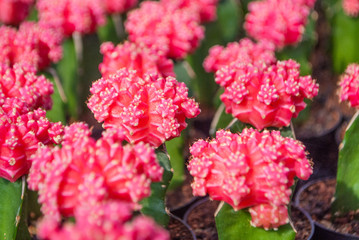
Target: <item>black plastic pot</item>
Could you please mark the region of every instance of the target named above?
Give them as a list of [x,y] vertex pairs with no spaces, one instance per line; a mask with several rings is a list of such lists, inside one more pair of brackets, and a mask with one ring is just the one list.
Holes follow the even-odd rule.
[[[301,141],[305,146],[310,158],[312,159],[314,164],[313,173],[309,180],[319,179],[328,176],[332,176],[336,175],[337,168],[338,150],[338,144],[336,140],[336,131],[341,124],[343,120],[342,115],[338,111],[338,117],[335,124],[332,128],[326,130],[318,135],[308,135],[302,136],[296,133],[297,135],[297,139]],[[299,187],[301,186],[301,182],[299,182]]]
[[173,240],[181,240],[186,239],[191,240],[197,240],[197,239],[193,231],[187,223],[178,217],[170,213],[170,222],[168,228],[168,229],[170,233],[170,239]]
[[[314,229],[315,229],[314,234],[312,238],[314,240],[359,240],[359,237],[354,235],[337,232],[328,228],[320,223],[313,220],[315,226]],[[310,181],[303,185],[297,192],[295,199],[295,205],[299,207],[301,207],[301,201],[300,201],[302,193],[305,191],[314,184],[319,182],[328,180],[332,179],[336,179],[332,175],[331,177],[327,177]],[[302,210],[310,216],[310,214],[306,209],[302,208]]]
[[[215,222],[214,214],[219,204],[219,201],[212,201],[208,199],[210,198],[206,198],[198,201],[190,207],[184,216],[184,221],[192,228],[198,239],[218,239]],[[307,220],[311,227],[311,229],[306,240],[310,240],[313,239],[314,229],[315,229],[314,224],[309,214],[305,211],[299,207],[293,205],[291,209],[296,208]],[[191,215],[192,215],[194,211],[210,211],[210,220],[208,214],[204,215],[198,215],[198,212],[193,214],[196,215],[198,222],[194,223],[191,221],[196,221],[196,219],[192,219]],[[195,223],[198,226],[194,226]],[[205,234],[211,234],[209,236]],[[301,229],[296,229],[299,231]]]

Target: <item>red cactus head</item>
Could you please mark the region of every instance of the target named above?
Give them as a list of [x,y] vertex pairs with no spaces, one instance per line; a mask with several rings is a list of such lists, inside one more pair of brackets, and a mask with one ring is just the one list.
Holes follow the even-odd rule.
[[62,49],[61,45],[62,39],[62,35],[53,30],[33,22],[25,22],[20,25],[19,30],[5,26],[0,26],[0,34],[2,37],[0,40],[0,62],[11,66],[17,63],[25,64],[29,64],[33,66],[38,70],[42,70],[49,66],[53,62],[58,62],[62,56]]
[[15,98],[1,99],[3,104],[0,108],[0,164],[0,176],[10,181],[14,182],[23,175],[28,173],[30,168],[33,155],[40,146],[57,144],[61,142],[62,128],[61,123],[50,123],[46,118],[44,110],[39,109],[29,113],[26,105],[21,105],[23,102]]
[[162,56],[152,50],[138,44],[127,42],[117,45],[116,47],[110,42],[103,43],[101,46],[101,52],[104,56],[103,61],[99,66],[100,71],[105,78],[112,74],[116,73],[116,71],[122,68],[127,68],[132,70],[136,70],[136,74],[140,77],[144,77],[144,74],[157,74],[164,77],[171,76],[175,76],[174,70],[174,66],[172,60],[168,59],[164,56]]
[[93,112],[97,121],[103,121],[105,128],[121,128],[125,133],[126,140],[132,143],[145,142],[153,146],[157,147],[165,141],[173,138],[179,136],[181,132],[187,125],[185,121],[186,118],[192,118],[198,115],[200,111],[196,102],[192,99],[188,97],[188,90],[184,83],[177,82],[175,78],[171,77],[164,78],[153,75],[146,75],[142,78],[136,76],[136,72],[125,69],[121,69],[117,73],[101,79],[94,83],[90,90],[93,95],[89,99],[88,106]]
[[217,16],[217,8],[218,0],[161,0],[161,4],[165,4],[166,8],[177,9],[184,9],[185,11],[192,12],[193,15],[198,15],[201,23],[209,22],[215,20]]
[[7,24],[13,25],[17,25],[21,23],[28,15],[31,7],[35,1],[33,0],[0,0],[0,22]]
[[58,219],[62,216],[73,216],[76,207],[82,204],[83,199],[87,199],[87,202],[95,205],[100,202],[110,200],[118,200],[136,204],[142,199],[150,195],[150,185],[152,181],[161,181],[163,170],[158,163],[153,149],[142,143],[135,145],[130,145],[122,146],[123,133],[113,130],[106,132],[101,139],[97,141],[89,137],[90,130],[83,124],[78,123],[66,128],[62,148],[56,148],[52,149],[46,148],[40,149],[33,159],[33,167],[30,172],[28,181],[30,188],[39,190],[39,200],[42,204],[42,209],[44,213],[51,215]]
[[357,0],[343,0],[342,3],[343,9],[344,11],[347,15],[355,17],[358,16],[359,12],[359,1]]
[[104,2],[105,8],[107,13],[112,14],[121,14],[127,11],[133,7],[138,3],[138,0],[105,0]]
[[359,108],[359,65],[355,63],[348,65],[347,69],[346,69],[344,74],[341,77],[339,85],[340,85],[339,94],[340,100],[343,101],[349,101],[350,106],[352,107]]
[[25,102],[30,109],[44,108],[45,109],[51,109],[52,103],[51,95],[53,92],[53,86],[51,82],[43,76],[37,76],[35,68],[29,65],[16,64],[11,68],[4,64],[0,64],[0,91],[4,97],[13,98],[18,98]]
[[197,47],[200,41],[204,36],[204,29],[198,24],[198,17],[182,9],[175,9],[169,8],[159,2],[149,1],[141,2],[140,8],[129,13],[125,27],[129,35],[129,39],[130,41],[143,44],[150,48],[158,50],[160,55],[166,55],[167,57],[179,59],[184,58],[188,53],[192,53]]
[[105,12],[101,0],[40,0],[36,2],[38,11],[40,23],[55,29],[61,30],[65,36],[71,36],[74,32],[78,32],[82,34],[88,34],[94,32],[97,28],[99,26],[104,24],[106,19],[105,16]]
[[267,41],[263,41],[256,43],[252,42],[249,38],[242,38],[238,43],[236,42],[229,43],[225,48],[221,46],[217,45],[213,47],[209,50],[209,54],[204,61],[203,66],[207,72],[215,72],[221,68],[230,65],[234,63],[250,63],[258,67],[262,68],[263,65],[267,65],[275,63],[276,60],[274,50],[274,45]]
[[279,127],[288,126],[292,118],[298,116],[299,112],[305,108],[304,98],[312,98],[318,94],[318,86],[310,76],[303,77],[299,76],[299,64],[292,60],[280,61],[273,65],[262,70],[255,66],[248,64],[240,64],[224,67],[216,72],[216,82],[226,89],[220,98],[226,106],[226,111],[230,113],[241,121],[252,125],[259,129],[267,127]]
[[287,45],[292,45],[298,43],[301,39],[304,32],[305,26],[310,9],[306,4],[301,4],[296,1],[290,0],[263,0],[261,1],[254,1],[248,4],[249,13],[246,16],[244,27],[250,36],[258,40],[267,40],[273,43],[277,48],[281,48]]
[[39,235],[42,239],[51,239],[56,240],[67,239],[71,240],[82,239],[92,240],[93,239],[103,239],[105,235],[107,240],[123,239],[150,240],[148,239],[159,240],[169,240],[169,234],[159,226],[150,218],[143,216],[134,217],[131,221],[131,206],[121,202],[112,202],[110,201],[97,204],[91,207],[87,206],[80,206],[76,209],[75,214],[76,223],[72,223],[68,222],[60,226],[57,220],[48,217],[43,220],[39,225],[38,231]]

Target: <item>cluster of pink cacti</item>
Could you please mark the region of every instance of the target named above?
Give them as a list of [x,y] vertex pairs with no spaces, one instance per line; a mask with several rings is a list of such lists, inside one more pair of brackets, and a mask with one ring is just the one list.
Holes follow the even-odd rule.
[[295,176],[302,179],[308,179],[312,172],[310,162],[306,157],[304,146],[299,142],[289,138],[283,138],[278,131],[257,131],[270,127],[282,128],[289,125],[292,118],[296,117],[305,107],[304,98],[313,99],[318,93],[318,84],[309,76],[300,76],[299,64],[293,60],[277,61],[274,53],[275,49],[296,43],[300,41],[309,12],[315,1],[303,1],[299,2],[289,1],[264,0],[249,3],[249,13],[246,17],[245,28],[251,36],[257,39],[257,43],[245,38],[239,42],[229,43],[225,48],[217,45],[211,48],[203,64],[206,71],[215,73],[215,81],[225,90],[220,98],[226,108],[226,112],[231,114],[243,123],[248,123],[259,130],[244,129],[241,134],[235,134],[222,130],[217,132],[215,140],[200,140],[194,143],[190,149],[191,156],[188,168],[194,179],[192,186],[195,195],[203,196],[207,194],[214,200],[220,200],[228,203],[236,210],[248,208],[252,218],[251,224],[256,227],[262,227],[266,229],[275,229],[288,222],[287,204],[289,204],[291,192],[290,188],[294,181]]
[[249,12],[246,16],[244,27],[250,36],[258,40],[266,40],[272,42],[279,49],[284,47],[284,46],[297,44],[302,38],[307,21],[310,9],[314,4],[315,1],[304,1],[282,0],[262,0],[258,1],[249,2],[248,8]]
[[[13,182],[29,172],[28,183],[30,188],[39,192],[39,198],[45,218],[39,226],[39,236],[44,239],[98,239],[105,235],[107,239],[169,239],[168,234],[147,217],[133,217],[133,212],[141,208],[140,201],[149,196],[151,182],[161,182],[163,171],[156,158],[155,149],[167,141],[179,136],[187,126],[186,119],[197,117],[200,112],[198,103],[189,95],[187,86],[175,78],[173,59],[180,60],[197,49],[204,36],[204,28],[201,24],[215,19],[218,0],[175,0],[143,1],[138,9],[129,12],[125,25],[130,40],[116,46],[108,42],[100,46],[104,61],[98,66],[103,77],[92,84],[90,97],[87,104],[97,121],[102,122],[105,131],[99,140],[94,140],[87,125],[78,122],[66,127],[59,123],[52,123],[47,119],[45,110],[50,110],[52,103],[53,86],[45,77],[35,75],[40,71],[59,61],[62,56],[61,44],[64,38],[76,33],[85,34],[92,33],[105,23],[106,13],[115,14],[123,13],[136,5],[138,0],[119,1],[81,0],[38,0],[36,5],[39,15],[39,23],[23,22],[18,29],[6,26],[0,26],[0,149],[0,176]],[[216,139],[206,141],[200,140],[193,144],[190,150],[192,154],[188,168],[194,177],[193,188],[194,194],[203,196],[209,194],[212,199],[226,201],[236,210],[249,208],[252,218],[252,225],[266,229],[276,228],[288,222],[287,205],[289,201],[294,177],[308,179],[312,171],[302,144],[292,139],[281,137],[279,131],[258,131],[264,128],[288,126],[292,118],[305,108],[304,98],[312,98],[318,93],[318,86],[310,76],[299,76],[299,64],[292,60],[276,61],[274,49],[297,43],[301,38],[313,0],[303,0],[295,4],[293,0],[263,0],[250,3],[245,25],[248,34],[257,39],[258,43],[246,38],[238,42],[228,44],[226,48],[219,46],[213,47],[204,63],[205,71],[215,72],[215,81],[225,89],[221,97],[227,111],[244,123],[249,123],[259,130],[246,129],[240,134],[233,134],[225,130],[218,131]],[[15,5],[11,5],[5,0],[0,0],[0,21],[13,24],[20,24],[32,1],[12,1],[21,3],[21,17],[14,14],[2,15],[2,6],[12,9]],[[76,223],[60,221],[74,216]],[[348,70],[348,76],[355,73]]]

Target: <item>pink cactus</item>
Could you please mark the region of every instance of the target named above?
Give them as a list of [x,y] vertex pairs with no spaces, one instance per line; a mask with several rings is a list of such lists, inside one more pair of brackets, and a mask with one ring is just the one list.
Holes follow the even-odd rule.
[[254,1],[248,4],[249,13],[246,16],[244,27],[250,36],[258,40],[267,40],[275,44],[278,49],[282,48],[287,45],[294,45],[300,41],[304,32],[307,19],[310,10],[308,6],[304,4],[299,4],[295,1],[291,0],[262,0],[260,1]]
[[0,0],[0,22],[7,24],[13,25],[17,25],[21,23],[28,15],[31,7],[34,3],[34,0]]
[[139,77],[143,77],[145,73],[152,74],[158,74],[164,77],[171,76],[175,76],[174,70],[174,66],[172,60],[168,59],[164,56],[159,55],[155,52],[140,45],[126,41],[122,44],[117,45],[116,47],[110,42],[102,43],[100,52],[104,55],[103,61],[99,66],[100,71],[104,77],[108,77],[109,75],[114,73],[118,70],[125,67],[132,70],[136,70],[136,72]]
[[97,120],[104,123],[104,128],[119,128],[123,130],[125,134],[126,140],[132,143],[137,143],[142,141],[151,145],[157,147],[165,141],[179,136],[181,132],[187,125],[184,119],[196,117],[200,112],[198,105],[194,100],[188,97],[188,90],[184,83],[178,82],[172,77],[163,78],[155,75],[146,75],[142,78],[136,76],[136,72],[125,69],[121,69],[117,73],[106,78],[102,78],[93,84],[90,90],[93,95],[89,99],[88,105],[94,114]]
[[262,129],[268,127],[279,127],[288,126],[292,118],[298,116],[299,112],[305,108],[304,98],[312,99],[318,92],[318,84],[309,76],[299,77],[299,64],[292,60],[278,61],[276,65],[271,66],[262,71],[253,65],[247,64],[240,64],[224,67],[216,72],[216,82],[226,89],[220,98],[226,106],[226,112],[230,113],[242,122],[251,124],[258,129]]
[[24,65],[16,64],[11,68],[4,64],[0,64],[0,92],[3,96],[11,98],[15,97],[20,99],[27,104],[30,109],[44,108],[45,109],[51,109],[52,103],[51,95],[53,92],[53,86],[51,82],[43,76],[36,76],[36,69],[28,65]]
[[339,93],[340,101],[349,101],[350,106],[358,109],[359,107],[359,65],[355,63],[351,63],[346,69],[345,72],[341,77],[339,85],[340,85]]
[[347,15],[355,17],[358,16],[359,12],[359,0],[342,0],[342,6],[344,11]]
[[186,11],[190,11],[194,14],[198,14],[201,23],[209,22],[215,20],[217,16],[217,8],[218,0],[160,0],[161,4],[164,4],[167,8],[178,9],[185,9]]
[[77,206],[81,205],[85,198],[88,205],[90,203],[94,205],[100,202],[110,200],[124,201],[133,204],[137,207],[137,203],[142,199],[150,195],[150,184],[161,180],[163,171],[157,160],[153,149],[143,143],[122,146],[123,136],[121,132],[114,130],[108,130],[97,142],[88,136],[90,132],[84,124],[77,123],[65,128],[64,141],[63,139],[62,148],[43,148],[38,151],[33,160],[33,166],[30,171],[28,182],[31,189],[39,190],[39,202],[42,203],[42,210],[45,214],[50,215],[59,220],[61,215],[66,217],[73,216]]
[[274,45],[267,41],[263,41],[255,43],[248,38],[244,38],[239,41],[239,43],[235,42],[229,43],[225,48],[221,46],[217,45],[213,46],[209,51],[209,54],[204,61],[203,66],[207,72],[215,72],[222,67],[227,66],[233,63],[250,63],[259,67],[265,66],[267,64],[273,64],[276,60],[274,51],[275,51]]
[[314,8],[314,7],[316,0],[297,0],[296,3],[299,4],[307,6],[310,8]]
[[62,125],[59,123],[50,123],[46,118],[44,110],[38,109],[28,113],[27,105],[17,98],[5,98],[1,97],[0,100],[1,104],[0,109],[0,176],[12,182],[15,181],[23,175],[28,173],[31,165],[32,156],[36,151],[40,145],[51,145],[60,143],[62,132]]
[[[203,196],[207,194],[214,200],[219,200],[224,201],[231,205],[235,210],[251,207],[253,212],[252,216],[257,212],[261,212],[266,215],[265,219],[260,219],[253,217],[252,222],[257,226],[263,226],[267,228],[275,228],[287,221],[287,211],[284,212],[280,210],[278,213],[271,213],[267,207],[261,211],[263,204],[274,206],[280,209],[288,204],[290,200],[291,191],[290,187],[294,182],[294,176],[306,180],[312,174],[312,169],[309,161],[306,157],[306,153],[304,147],[300,142],[290,138],[285,138],[281,136],[279,131],[274,131],[270,132],[266,130],[261,133],[257,130],[253,129],[244,129],[241,134],[233,134],[228,131],[221,130],[216,133],[216,139],[206,141],[200,140],[194,143],[190,148],[191,156],[188,168],[191,174],[194,178],[192,185],[194,195]],[[278,214],[280,215],[280,219],[272,218]],[[270,224],[265,223],[267,220]]]
[[53,28],[62,31],[65,36],[71,36],[75,32],[83,34],[87,34],[92,33],[96,31],[97,27],[104,24],[106,20],[105,15],[105,11],[101,0],[37,0],[37,7],[39,14],[39,19],[41,23],[45,25]]
[[15,54],[13,48],[13,44],[15,40],[17,33],[16,29],[11,27],[4,26],[0,26],[0,37],[1,35],[0,42],[0,62],[8,65],[12,65],[13,63],[14,56]]
[[75,214],[76,223],[66,223],[61,227],[57,221],[50,218],[46,218],[40,223],[38,231],[41,239],[46,239],[59,240],[63,239],[76,240],[80,239],[93,240],[106,238],[108,240],[114,240],[118,239],[129,240],[169,240],[169,234],[159,226],[150,218],[142,216],[135,217],[131,222],[131,208],[120,202],[107,202],[105,203],[98,204],[92,208],[81,206],[76,209]]
[[25,22],[20,25],[18,32],[13,28],[5,26],[0,26],[0,34],[2,37],[0,40],[0,62],[11,66],[17,63],[33,65],[38,70],[42,70],[47,67],[53,62],[58,62],[62,57],[62,49],[61,44],[62,40],[62,36],[53,30],[39,25],[33,22]]
[[112,14],[121,14],[127,11],[133,7],[138,3],[138,0],[106,0],[102,3],[104,3],[105,7],[107,13]]
[[133,11],[128,14],[128,18],[125,27],[129,35],[129,40],[137,43],[141,43],[152,49],[157,49],[160,55],[165,55],[171,58],[181,59],[185,57],[188,53],[192,53],[197,47],[200,41],[204,36],[204,28],[198,24],[198,16],[193,15],[191,11],[186,11],[183,9],[172,9],[159,2],[149,1],[145,1],[141,3],[140,8]]

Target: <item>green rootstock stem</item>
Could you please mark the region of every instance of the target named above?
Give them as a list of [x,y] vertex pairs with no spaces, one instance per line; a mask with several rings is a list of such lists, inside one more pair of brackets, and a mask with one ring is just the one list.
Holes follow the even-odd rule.
[[359,209],[359,179],[358,175],[359,169],[359,116],[358,118],[359,113],[357,112],[353,117],[347,129],[342,143],[339,148],[339,153],[337,173],[337,181],[335,195],[335,199],[331,206],[332,213],[344,214],[350,211]]
[[218,108],[212,120],[210,127],[209,133],[211,136],[215,134],[217,125],[222,114],[225,108],[225,107],[224,103],[221,103],[221,104]]
[[170,184],[169,189],[172,190],[177,188],[181,186],[182,185],[185,178],[184,170],[185,168],[185,163],[183,155],[184,141],[184,132],[182,132],[181,136],[175,138],[169,141],[166,141],[165,145],[168,153],[170,157],[170,160],[173,171],[173,177]]
[[[26,188],[26,177],[24,176],[13,183],[5,179],[0,178],[0,196],[1,194],[0,203],[0,236],[5,240],[14,240],[17,236],[20,228],[19,227],[22,221],[21,217],[23,208],[23,204]],[[28,232],[23,234],[18,234],[22,236],[22,239],[30,239]]]
[[67,103],[67,98],[62,85],[59,77],[55,69],[53,68],[47,68],[48,72],[52,75],[57,88],[61,99],[63,103]]
[[125,34],[126,36],[124,29],[124,27],[122,17],[120,14],[114,14],[110,17],[112,17],[113,23],[114,24],[116,33],[118,38],[122,40],[123,39],[125,39]]
[[153,182],[151,185],[151,195],[141,201],[142,208],[141,211],[144,214],[151,217],[159,224],[163,226],[167,226],[169,221],[169,217],[168,212],[165,206],[165,198],[166,192],[172,178],[173,174],[171,170],[171,166],[168,154],[162,151],[156,151],[156,155],[159,162],[162,167],[163,167],[164,171],[161,182]]

